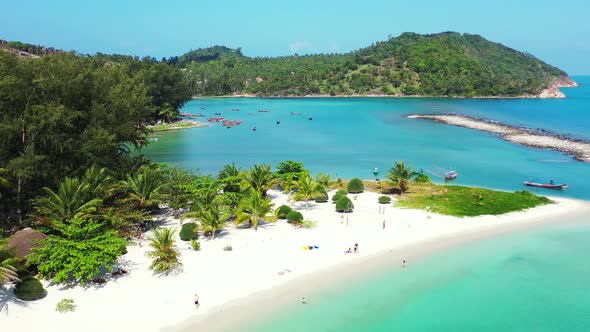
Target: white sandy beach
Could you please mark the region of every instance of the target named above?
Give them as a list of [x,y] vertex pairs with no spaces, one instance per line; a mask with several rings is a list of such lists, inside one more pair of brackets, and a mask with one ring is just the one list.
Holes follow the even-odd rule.
[[[185,320],[218,312],[234,301],[263,290],[334,267],[354,267],[354,263],[394,249],[398,250],[447,236],[466,237],[514,230],[545,221],[563,221],[576,214],[590,213],[590,202],[569,199],[553,198],[557,203],[499,216],[484,216],[472,218],[460,218],[438,215],[419,210],[403,209],[386,206],[384,214],[379,214],[378,194],[368,192],[352,196],[355,209],[353,213],[342,215],[334,211],[333,203],[311,204],[307,213],[302,202],[293,205],[303,213],[306,219],[316,221],[317,227],[310,229],[295,228],[283,221],[261,225],[257,231],[250,229],[237,229],[230,225],[214,240],[201,238],[201,251],[191,251],[188,244],[178,240],[178,246],[182,254],[183,270],[173,275],[157,277],[148,270],[149,260],[145,255],[148,246],[131,245],[120,263],[129,272],[101,286],[79,287],[47,286],[48,296],[40,301],[28,303],[20,302],[12,298],[0,298],[0,326],[7,331],[125,331],[157,331],[167,327],[181,325]],[[77,308],[75,312],[61,314],[55,311],[56,302],[65,298],[74,298]],[[285,203],[288,196],[276,191],[269,191],[276,207]],[[345,250],[355,243],[359,244],[360,254],[344,254]],[[169,227],[178,227],[179,221],[168,216],[165,223]],[[197,292],[202,306],[196,311],[192,300]],[[301,249],[306,245],[318,245],[319,249],[310,251]],[[222,251],[225,245],[231,245],[234,251]],[[279,275],[285,268],[292,272]],[[384,219],[387,227],[382,227]]]

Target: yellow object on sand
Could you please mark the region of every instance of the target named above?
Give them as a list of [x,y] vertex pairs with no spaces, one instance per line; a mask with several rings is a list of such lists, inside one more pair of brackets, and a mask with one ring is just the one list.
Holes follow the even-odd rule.
[[301,247],[305,250],[309,250],[309,248],[310,247],[306,246]]

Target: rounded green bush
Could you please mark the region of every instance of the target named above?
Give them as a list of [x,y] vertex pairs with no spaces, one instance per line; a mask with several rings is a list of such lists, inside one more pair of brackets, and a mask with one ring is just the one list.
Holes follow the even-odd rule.
[[181,240],[185,241],[189,241],[197,238],[197,233],[196,231],[197,227],[196,223],[186,223],[185,225],[184,223],[179,234]]
[[378,202],[381,204],[387,204],[391,202],[391,197],[387,196],[381,196],[378,198]]
[[301,223],[303,220],[303,216],[300,212],[296,211],[292,211],[290,212],[289,212],[286,218],[288,223]]
[[292,208],[286,205],[281,205],[276,211],[276,215],[278,218],[279,219],[286,219],[288,214],[288,213],[292,211]]
[[354,178],[350,180],[347,187],[347,191],[350,193],[362,193],[364,190],[364,185],[361,179],[357,178]]
[[333,195],[332,200],[333,202],[337,202],[340,198],[347,195],[349,193],[345,190],[339,190]]
[[422,183],[430,183],[431,181],[430,177],[426,174],[424,173],[419,173],[414,180],[415,182]]
[[28,276],[23,278],[21,282],[16,285],[14,292],[15,295],[18,299],[26,301],[33,301],[41,299],[46,297],[47,293],[42,284],[39,280],[32,276]]
[[351,200],[346,196],[342,196],[336,203],[336,211],[341,212],[351,212],[354,208],[354,206]]
[[321,203],[328,202],[328,194],[326,190],[322,188],[319,191],[314,197],[315,202],[317,203]]

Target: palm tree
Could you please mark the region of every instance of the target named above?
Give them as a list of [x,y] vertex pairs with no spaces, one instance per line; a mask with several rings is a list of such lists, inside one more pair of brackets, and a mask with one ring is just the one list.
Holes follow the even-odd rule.
[[153,261],[149,268],[158,273],[167,273],[182,265],[179,259],[180,253],[174,248],[176,230],[169,228],[162,228],[158,227],[158,228],[153,229],[153,237],[151,237],[149,245],[153,250],[147,253],[148,257],[153,258]]
[[318,194],[324,188],[318,182],[314,181],[312,177],[308,174],[303,174],[299,180],[295,182],[296,189],[292,196],[292,200],[299,201],[304,200],[305,202],[306,212],[308,209],[308,201],[314,198],[316,194]]
[[10,282],[19,282],[20,280],[17,275],[16,268],[11,265],[5,261],[0,263],[0,286]]
[[139,172],[131,175],[128,175],[126,180],[120,182],[120,187],[128,192],[130,200],[136,202],[139,207],[143,209],[150,209],[159,203],[157,196],[163,184],[161,174],[159,171],[151,167],[142,167]]
[[275,216],[271,214],[273,204],[269,198],[263,198],[261,194],[257,191],[252,191],[250,195],[241,200],[238,209],[237,218],[235,224],[238,225],[247,221],[254,227],[254,230],[257,230],[259,220],[262,219],[264,220],[275,221]]
[[224,192],[240,192],[240,169],[232,161],[232,164],[228,164],[224,165],[223,169],[218,173],[218,179],[222,181],[224,185]]
[[216,231],[221,229],[229,218],[229,214],[221,211],[219,204],[213,204],[210,208],[202,212],[200,216],[201,226],[202,224],[203,233],[211,232],[211,241],[215,238]]
[[106,168],[98,168],[95,164],[85,171],[82,177],[82,181],[88,185],[88,191],[94,195],[103,198],[106,196],[110,188],[110,184],[114,181],[110,171]]
[[266,197],[267,191],[268,189],[277,184],[277,179],[273,176],[270,165],[264,164],[260,165],[253,165],[255,166],[244,174],[244,181],[247,187],[251,188],[256,191],[260,193],[263,198]]
[[402,194],[409,189],[408,185],[410,180],[419,174],[415,172],[411,166],[406,167],[404,161],[399,162],[395,163],[393,167],[389,171],[387,176],[395,185],[399,187]]
[[329,188],[329,187],[333,182],[332,176],[330,174],[318,173],[315,180],[326,189]]
[[163,117],[165,122],[171,123],[173,119],[177,118],[177,113],[175,109],[169,104],[165,103],[162,107],[159,113],[159,115]]
[[47,195],[39,200],[36,208],[38,213],[42,216],[48,217],[52,220],[66,221],[75,218],[85,218],[94,213],[102,203],[102,199],[96,198],[91,190],[90,185],[77,178],[70,178],[66,177],[59,185],[57,193],[48,187],[43,188]]

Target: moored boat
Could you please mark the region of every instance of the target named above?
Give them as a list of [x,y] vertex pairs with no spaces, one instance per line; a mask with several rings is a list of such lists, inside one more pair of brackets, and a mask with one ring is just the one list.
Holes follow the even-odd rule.
[[211,122],[221,122],[226,121],[226,119],[222,117],[215,117],[211,118],[208,118],[208,121]]
[[552,181],[549,183],[540,183],[532,181],[524,181],[524,185],[534,187],[546,188],[551,189],[567,189],[568,185],[569,184],[556,184]]
[[267,113],[265,112],[270,112],[270,110],[263,109],[259,109],[261,110],[258,110],[258,112],[262,112]]

